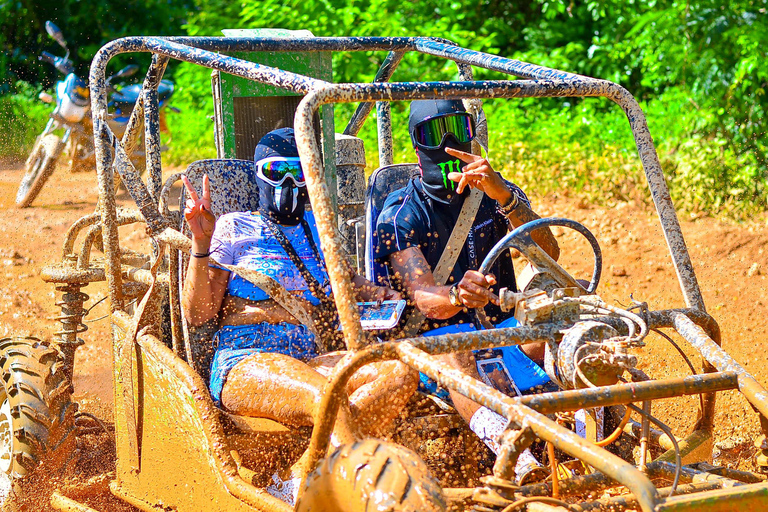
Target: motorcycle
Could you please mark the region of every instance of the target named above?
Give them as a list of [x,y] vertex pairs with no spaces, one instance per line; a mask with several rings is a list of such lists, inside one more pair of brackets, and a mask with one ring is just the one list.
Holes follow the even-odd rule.
[[[69,172],[78,172],[95,168],[95,156],[88,84],[76,75],[73,63],[69,58],[70,52],[61,30],[52,21],[46,21],[46,31],[66,52],[65,57],[57,57],[43,50],[39,59],[53,66],[66,77],[55,84],[55,98],[45,91],[40,93],[39,100],[56,105],[43,131],[37,138],[30,154],[25,163],[25,172],[16,194],[16,205],[20,208],[29,207],[56,168],[62,155],[67,155]],[[141,90],[141,84],[134,84],[117,89],[112,86],[112,81],[134,75],[139,70],[137,65],[129,65],[107,78],[106,84],[110,92],[109,104],[110,112],[108,123],[113,133],[119,137],[123,135]],[[174,84],[168,80],[162,80],[158,87],[158,95],[160,106],[160,127],[162,131],[168,131],[163,108],[174,92]],[[143,153],[141,145],[131,157],[140,157]]]

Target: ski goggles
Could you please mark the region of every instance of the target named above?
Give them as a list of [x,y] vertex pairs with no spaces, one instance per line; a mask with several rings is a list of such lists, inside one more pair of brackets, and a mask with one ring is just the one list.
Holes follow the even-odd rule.
[[474,139],[475,135],[475,127],[473,119],[469,113],[461,112],[442,114],[432,117],[426,119],[415,126],[411,135],[415,145],[423,149],[432,150],[440,149],[444,144],[447,136],[450,135],[460,144],[468,143]]
[[257,175],[266,182],[276,187],[282,185],[286,179],[291,178],[297,186],[305,186],[305,178],[299,157],[269,157],[256,162]]

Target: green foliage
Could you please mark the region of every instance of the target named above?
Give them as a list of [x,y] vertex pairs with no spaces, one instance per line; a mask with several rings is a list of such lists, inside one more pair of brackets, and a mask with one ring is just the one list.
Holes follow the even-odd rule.
[[[768,139],[765,132],[768,26],[765,22],[768,0],[684,0],[536,0],[529,2],[426,0],[411,3],[397,0],[189,0],[180,3],[157,0],[109,0],[103,2],[0,0],[0,77],[6,90],[14,90],[19,78],[44,86],[51,83],[53,72],[33,60],[40,49],[58,49],[44,33],[43,21],[50,18],[59,23],[85,63],[105,41],[127,34],[159,34],[220,35],[221,28],[264,28],[307,29],[319,36],[442,36],[466,47],[612,81],[624,86],[641,101],[675,200],[689,210],[744,216],[764,208],[768,173]],[[647,188],[626,118],[617,107],[607,100],[563,98],[485,102],[491,131],[491,159],[510,177],[533,191],[579,194],[596,200],[645,198]],[[167,116],[174,137],[166,161],[180,163],[212,155],[210,75],[207,70],[182,63],[168,71],[178,86],[173,102],[183,112]],[[384,52],[358,52],[333,55],[334,78],[338,83],[371,81],[384,57]],[[409,52],[393,77],[399,81],[456,79],[455,64]],[[407,104],[394,103],[393,114],[396,160],[413,161],[413,154],[403,126],[407,118]],[[368,150],[369,165],[377,165],[375,120],[373,115],[361,132]],[[11,100],[3,97],[1,106],[17,115],[23,105],[41,110],[32,100]],[[341,131],[356,105],[336,106],[336,129]],[[476,78],[503,79],[499,73],[475,69]]]
[[19,92],[15,95],[0,96],[0,156],[21,159],[25,159],[29,149],[47,121],[50,107],[37,100],[34,89],[23,81],[15,85]]

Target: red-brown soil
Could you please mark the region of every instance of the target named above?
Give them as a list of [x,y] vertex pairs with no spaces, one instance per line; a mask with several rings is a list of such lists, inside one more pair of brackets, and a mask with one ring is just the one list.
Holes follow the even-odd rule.
[[[20,164],[0,164],[0,336],[27,335],[50,339],[57,329],[54,285],[43,282],[39,274],[44,265],[60,260],[65,231],[77,219],[94,211],[97,195],[94,173],[68,174],[59,168],[32,207],[21,211],[14,207],[15,192],[23,172]],[[768,228],[764,222],[737,225],[705,217],[694,219],[683,217],[681,223],[707,307],[721,326],[723,347],[762,383],[768,383],[768,351],[763,341],[768,325],[766,289]],[[584,223],[599,239],[604,255],[604,275],[598,291],[609,303],[628,306],[632,298],[647,302],[652,310],[685,306],[655,212],[631,203],[596,206],[565,197],[547,197],[536,200],[536,209],[541,215],[571,218]],[[89,330],[82,335],[87,344],[78,349],[74,383],[76,397],[83,409],[111,422],[111,343],[107,318],[108,305],[106,300],[94,306],[87,318]],[[758,419],[747,402],[734,391],[719,394],[716,418],[716,440],[721,462],[744,468],[752,468],[753,440],[759,433]],[[640,356],[640,366],[653,377],[690,373],[679,355],[661,338],[652,334]],[[682,435],[694,423],[698,402],[696,396],[659,402],[653,411]],[[584,277],[592,261],[587,245],[571,232],[555,231],[561,246],[563,265]],[[148,248],[145,234],[140,227],[121,228],[122,235],[133,239],[132,244]],[[86,308],[105,296],[106,286],[100,282],[83,290],[91,296]],[[698,364],[699,360],[688,346],[683,349]],[[127,195],[121,194],[121,201],[128,205]]]

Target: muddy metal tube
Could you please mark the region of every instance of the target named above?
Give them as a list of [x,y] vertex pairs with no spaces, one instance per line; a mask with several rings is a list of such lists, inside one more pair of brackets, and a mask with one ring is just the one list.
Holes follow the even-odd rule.
[[[559,482],[561,496],[583,495],[590,492],[599,491],[616,485],[616,481],[602,473],[596,472],[591,474],[578,476],[563,480]],[[746,482],[741,482],[730,478],[692,469],[683,465],[681,469],[680,482],[687,484],[705,485],[708,487],[695,489],[695,491],[744,485],[744,483],[756,483],[756,481]],[[658,478],[673,479],[675,471],[675,465],[667,462],[653,461],[647,464],[647,475],[653,479]],[[543,482],[520,487],[518,491],[522,497],[533,496],[548,496],[552,494],[552,482]],[[686,494],[684,486],[680,486],[676,492]],[[588,504],[582,503],[581,508],[586,506],[585,510],[590,509]],[[748,473],[744,473],[739,476],[752,475]],[[663,494],[661,488],[659,494]]]
[[[637,504],[637,500],[632,496],[617,496],[610,498],[605,498],[573,505],[574,509],[583,512],[591,511],[600,512],[616,512],[628,510],[636,510]],[[682,495],[703,492],[703,491],[716,490],[720,488],[719,484],[715,482],[707,482],[705,483],[686,484],[677,487],[675,493]],[[661,497],[666,497],[671,491],[672,487],[658,488],[658,492]],[[731,511],[735,509],[727,509]],[[709,512],[710,509],[705,509]]]
[[[328,449],[330,438],[340,405],[348,396],[345,390],[347,382],[358,369],[367,364],[384,359],[396,359],[395,342],[388,342],[374,345],[356,352],[350,352],[335,366],[326,386],[323,391],[320,403],[318,404],[313,422],[314,426],[309,446],[307,450],[307,471],[313,470],[321,458],[325,456]],[[302,483],[306,480],[307,474],[303,474]]]
[[89,215],[82,217],[70,226],[65,235],[62,252],[62,260],[65,260],[69,255],[73,253],[75,241],[81,230],[100,221],[100,217],[98,213],[94,213]]
[[162,183],[160,127],[158,92],[157,88],[163,76],[169,60],[169,56],[162,56],[155,54],[152,59],[152,64],[150,68],[152,75],[148,74],[142,91],[144,102],[146,167],[148,175],[149,192],[155,203],[157,203]]
[[519,81],[487,81],[480,84],[472,82],[448,83],[444,82],[420,83],[397,83],[332,85],[309,93],[302,100],[295,115],[294,124],[299,152],[305,172],[313,209],[317,220],[318,228],[343,331],[348,348],[355,349],[365,343],[365,337],[360,325],[356,301],[350,281],[346,276],[344,260],[337,237],[335,226],[335,213],[329,199],[330,195],[323,177],[323,168],[319,149],[314,135],[313,116],[322,104],[346,101],[362,101],[411,99],[416,98],[485,97],[593,95],[601,95],[601,91],[591,88],[580,88],[578,84],[554,82],[546,83]]
[[[114,144],[119,154],[123,148],[115,139],[107,123],[107,91],[105,77],[106,66],[112,57],[120,53],[148,51],[180,60],[193,62],[216,69],[220,69],[235,75],[284,88],[296,92],[307,92],[311,87],[326,83],[315,79],[200,49],[190,47],[159,38],[123,38],[107,44],[99,50],[92,61],[89,78],[91,89],[91,100],[100,201],[99,206],[104,227],[105,253],[105,270],[107,276],[111,311],[122,308],[121,285],[119,266],[119,242],[115,218],[114,179],[112,173],[112,158],[109,146]],[[144,215],[151,231],[156,232],[162,229],[162,216],[149,207],[148,194],[145,187],[134,190],[129,186],[129,191]],[[150,67],[150,73],[161,63],[159,58]],[[140,179],[130,180],[141,183]],[[138,189],[139,195],[133,195]]]
[[557,423],[525,406],[516,403],[513,399],[490,387],[437,360],[406,342],[400,342],[395,347],[401,361],[427,375],[442,386],[453,390],[509,419],[521,428],[529,428],[542,440],[551,442],[557,448],[591,465],[628,488],[637,499],[643,512],[653,512],[658,501],[658,495],[654,486],[648,478],[633,466],[605,450],[594,445]]
[[391,108],[389,102],[376,102],[377,120],[378,146],[379,163],[379,167],[392,164],[393,162],[393,144],[391,118]]
[[50,498],[50,504],[52,508],[64,512],[99,512],[94,509],[69,498],[55,491]]
[[[82,269],[88,269],[90,262],[90,255],[91,249],[97,237],[102,231],[102,226],[98,224],[91,226],[84,239],[80,254],[78,258],[77,268]],[[144,221],[144,218],[136,211],[122,210],[118,212],[115,225],[120,226]]]
[[415,41],[416,49],[424,53],[503,72],[526,78],[541,80],[560,80],[579,83],[601,89],[605,92],[599,95],[612,100],[622,108],[627,116],[661,224],[673,261],[684,298],[687,306],[705,310],[705,306],[679,223],[644,114],[634,97],[624,88],[614,83],[556,70],[462,48],[440,42],[425,39]]
[[738,375],[734,372],[717,373],[650,381],[630,384],[623,384],[576,390],[522,396],[515,399],[521,404],[531,408],[542,414],[547,414],[557,412],[574,411],[585,407],[597,407],[624,404],[628,403],[690,395],[738,388]]
[[[401,51],[390,51],[378,71],[373,81],[375,83],[388,82],[402,59],[405,52]],[[357,136],[365,121],[373,108],[374,104],[367,102],[362,102],[357,108],[347,125],[343,133],[346,135]]]
[[314,96],[310,94],[302,99],[295,114],[294,125],[296,140],[306,180],[313,212],[317,220],[317,226],[336,305],[346,345],[349,350],[356,350],[366,344],[366,336],[361,326],[356,296],[347,270],[348,264],[342,250],[335,220],[335,213],[331,199],[333,195],[324,177],[324,167],[313,127],[312,117],[317,110],[318,104],[312,101]]
[[709,512],[760,511],[765,510],[768,503],[768,484],[753,484],[683,496],[675,496],[664,501],[657,506],[656,512],[695,512],[704,511]]
[[472,331],[465,333],[448,334],[426,337],[410,338],[400,341],[408,341],[417,348],[433,355],[495,347],[519,345],[535,342],[543,342],[556,336],[566,326],[563,324],[547,324],[543,325],[512,327]]
[[768,391],[751,376],[744,367],[739,364],[707,335],[704,330],[683,314],[677,314],[674,318],[674,326],[683,338],[696,348],[707,361],[720,371],[730,371],[738,374],[739,390],[747,399],[763,416],[768,418]]

